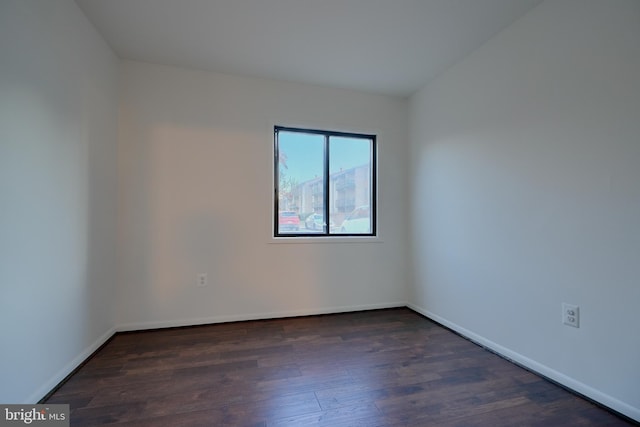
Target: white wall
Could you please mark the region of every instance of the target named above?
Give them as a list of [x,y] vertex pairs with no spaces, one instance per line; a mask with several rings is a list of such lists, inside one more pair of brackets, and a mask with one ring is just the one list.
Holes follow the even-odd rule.
[[[224,75],[125,61],[121,67],[121,99],[119,149],[120,180],[118,320],[123,329],[152,327],[391,306],[406,303],[406,167],[408,148],[407,100],[297,84]],[[382,243],[338,243],[284,244],[271,242],[272,224],[273,128],[275,124],[378,134],[379,151],[379,220]],[[196,275],[207,271],[210,286],[196,288]]]
[[0,403],[26,403],[38,401],[112,332],[116,251],[117,185],[117,60],[71,0],[3,0],[0,6]]
[[[640,2],[633,0],[552,0],[543,3],[413,96],[410,106],[413,258],[416,280],[409,299],[414,307],[475,339],[640,421],[640,280]],[[581,309],[580,329],[561,325],[561,302],[577,303]]]

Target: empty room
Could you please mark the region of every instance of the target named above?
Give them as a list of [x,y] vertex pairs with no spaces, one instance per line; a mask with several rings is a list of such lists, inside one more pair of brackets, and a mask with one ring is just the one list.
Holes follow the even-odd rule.
[[640,421],[640,0],[0,0],[0,425],[237,426],[321,425],[328,426],[627,426]]

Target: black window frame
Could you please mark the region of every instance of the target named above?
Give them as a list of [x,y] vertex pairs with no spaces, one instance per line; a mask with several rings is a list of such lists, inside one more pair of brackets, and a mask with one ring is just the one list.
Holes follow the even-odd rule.
[[[273,238],[325,238],[362,237],[377,237],[377,136],[373,134],[358,133],[337,131],[280,126],[276,125],[274,129],[274,185]],[[330,194],[330,137],[360,138],[371,141],[370,196],[370,233],[332,233],[329,226],[321,233],[280,232],[279,227],[279,177],[280,157],[278,143],[278,135],[280,131],[320,135],[324,136],[323,178],[322,176],[324,210],[323,215],[328,226],[331,217]],[[355,206],[354,210],[359,208]]]

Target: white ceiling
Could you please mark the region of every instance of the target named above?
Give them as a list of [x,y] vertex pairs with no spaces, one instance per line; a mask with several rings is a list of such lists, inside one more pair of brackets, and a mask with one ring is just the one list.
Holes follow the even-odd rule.
[[393,95],[408,96],[538,4],[542,0],[75,0],[120,58],[227,73],[346,88]]

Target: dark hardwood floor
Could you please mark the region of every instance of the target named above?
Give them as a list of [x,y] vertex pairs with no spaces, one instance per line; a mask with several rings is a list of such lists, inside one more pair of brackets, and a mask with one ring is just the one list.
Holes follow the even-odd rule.
[[295,426],[302,425],[353,426],[624,426],[632,424],[499,357],[439,326],[408,309],[403,308],[342,314],[244,322],[118,334],[48,399],[47,403],[70,403],[72,426],[110,425],[119,426]]

